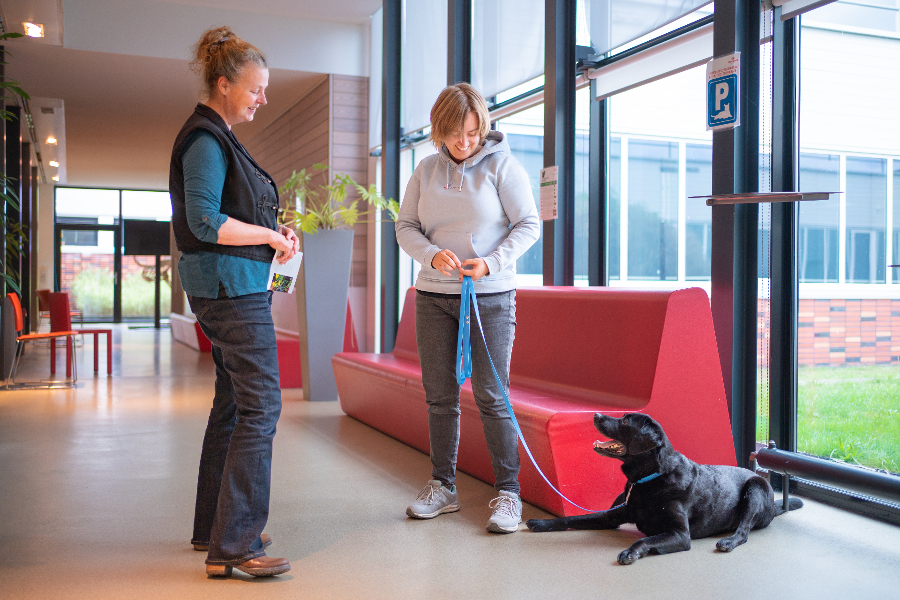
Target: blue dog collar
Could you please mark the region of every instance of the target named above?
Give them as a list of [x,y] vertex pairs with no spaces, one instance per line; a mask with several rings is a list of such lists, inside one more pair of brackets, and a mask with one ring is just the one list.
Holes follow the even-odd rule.
[[647,482],[652,480],[660,476],[662,474],[658,472],[655,473],[640,479],[635,482],[635,483],[639,484]]

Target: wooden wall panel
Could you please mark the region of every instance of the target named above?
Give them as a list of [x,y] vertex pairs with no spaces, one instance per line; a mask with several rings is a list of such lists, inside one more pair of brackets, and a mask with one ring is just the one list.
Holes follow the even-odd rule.
[[[331,167],[331,173],[345,173],[364,187],[368,187],[368,78],[336,75],[328,75],[290,108],[245,144],[248,150],[261,166],[269,172],[280,188],[294,170],[311,169],[314,164],[321,163]],[[367,227],[361,223],[354,227],[354,243],[351,273],[351,287],[365,287],[367,280]],[[360,205],[360,210],[365,210],[368,205]],[[349,200],[357,198],[354,193]]]

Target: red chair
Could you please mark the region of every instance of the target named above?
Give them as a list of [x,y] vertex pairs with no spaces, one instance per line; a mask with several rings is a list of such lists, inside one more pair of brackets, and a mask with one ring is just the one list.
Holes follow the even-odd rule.
[[39,331],[44,318],[49,318],[49,295],[52,291],[48,289],[41,289],[35,291],[38,301],[38,321],[35,330]]
[[[99,357],[98,342],[99,334],[106,334],[107,359],[107,370],[108,376],[112,376],[112,329],[86,329],[82,328],[74,329],[71,324],[71,317],[73,313],[70,309],[68,293],[63,292],[49,293],[49,307],[51,327],[51,332],[62,331],[74,331],[80,335],[94,335],[94,373],[98,372]],[[55,341],[51,339],[51,354],[55,348]],[[51,373],[55,372],[51,368]]]
[[[17,345],[12,367],[5,387],[9,389],[14,385],[18,387],[37,387],[46,388],[73,387],[77,380],[77,372],[74,348],[74,337],[80,333],[72,330],[61,330],[47,333],[21,334],[24,326],[23,312],[20,300],[16,293],[9,293],[7,296],[13,308],[15,317],[15,324],[17,335]],[[24,382],[19,382],[15,380],[24,350],[25,342],[48,339],[51,341],[50,370],[51,374],[55,373],[55,339],[66,337],[67,351],[67,362],[66,381]]]
[[[35,330],[40,332],[40,327],[44,319],[49,318],[50,312],[50,294],[53,292],[49,289],[40,289],[35,291],[38,301],[38,321]],[[76,319],[83,325],[83,315],[81,310],[69,308],[70,319]]]

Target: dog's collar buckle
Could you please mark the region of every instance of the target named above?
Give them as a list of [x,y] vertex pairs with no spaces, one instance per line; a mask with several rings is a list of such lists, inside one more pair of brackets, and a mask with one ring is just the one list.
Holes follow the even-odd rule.
[[630,494],[635,484],[639,484],[643,483],[648,482],[660,476],[662,474],[658,472],[642,478],[633,483],[630,483],[629,486],[625,501],[621,506],[626,506],[630,498]]

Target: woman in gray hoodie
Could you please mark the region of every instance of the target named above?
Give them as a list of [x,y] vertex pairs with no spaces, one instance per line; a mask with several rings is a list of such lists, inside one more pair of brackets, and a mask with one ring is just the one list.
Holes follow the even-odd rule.
[[459,510],[455,480],[460,417],[459,392],[455,367],[463,275],[472,276],[486,340],[472,327],[472,390],[480,412],[499,495],[489,504],[493,511],[486,529],[498,533],[515,533],[521,520],[518,443],[516,433],[485,351],[485,340],[504,387],[509,388],[509,367],[515,327],[516,260],[539,238],[540,228],[532,191],[525,171],[512,155],[502,132],[491,131],[487,104],[478,91],[468,84],[457,84],[442,91],[431,111],[431,139],[440,152],[421,161],[409,181],[396,224],[397,241],[404,251],[423,266],[416,281],[416,336],[428,409],[432,468],[431,480],[406,511],[411,518],[427,519]]

